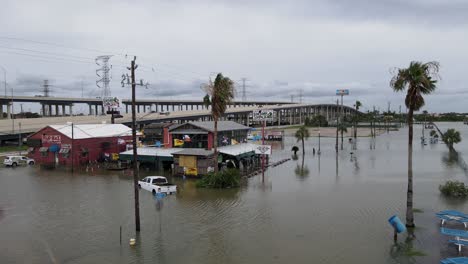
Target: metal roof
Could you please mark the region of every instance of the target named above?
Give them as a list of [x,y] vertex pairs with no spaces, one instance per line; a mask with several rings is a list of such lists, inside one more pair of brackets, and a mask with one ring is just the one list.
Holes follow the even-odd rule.
[[[108,137],[131,136],[132,132],[131,128],[121,124],[74,124],[73,127],[73,138],[76,139],[97,138]],[[67,124],[65,125],[50,125],[50,127],[65,135],[70,138],[72,138],[72,124]]]
[[258,145],[250,143],[242,143],[238,144],[219,147],[218,150],[220,153],[232,156],[236,156],[247,153],[251,152],[255,152],[255,150],[258,146]]
[[[210,132],[214,132],[214,122],[212,121],[192,121],[194,122],[190,122],[182,124],[172,126],[168,129],[171,131],[175,130],[180,127],[187,124],[197,127]],[[218,121],[218,132],[226,131],[241,130],[249,130],[250,128],[241,124],[231,121]]]
[[190,149],[185,149],[178,152],[173,153],[173,155],[179,155],[196,156],[209,156],[214,154],[214,151],[202,149],[197,148],[194,148]]

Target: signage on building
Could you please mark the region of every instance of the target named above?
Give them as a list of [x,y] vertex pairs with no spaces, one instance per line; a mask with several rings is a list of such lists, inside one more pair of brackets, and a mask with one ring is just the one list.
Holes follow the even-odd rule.
[[337,89],[336,91],[336,95],[341,96],[345,95],[349,95],[349,89]]
[[61,148],[66,148],[71,149],[71,144],[62,144]]
[[120,108],[120,100],[116,97],[104,97],[103,100],[103,107],[109,110],[116,110]]
[[258,109],[253,111],[253,121],[274,121],[274,110],[273,110]]
[[271,155],[272,151],[272,149],[271,145],[258,145],[255,149],[255,154]]
[[61,136],[59,135],[42,135],[42,142],[45,143],[56,143],[60,144],[61,142]]

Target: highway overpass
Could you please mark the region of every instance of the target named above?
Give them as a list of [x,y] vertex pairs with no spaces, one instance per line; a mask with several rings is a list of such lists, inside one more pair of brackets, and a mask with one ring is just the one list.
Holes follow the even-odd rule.
[[[48,125],[65,124],[68,122],[72,122],[76,124],[87,124],[107,122],[110,123],[110,115],[87,116],[81,115],[75,116],[53,117],[22,119],[6,119],[0,120],[0,143],[7,140],[15,140],[19,138],[19,134],[26,135],[36,131]],[[284,105],[274,105],[264,106],[260,109],[270,109],[275,111],[276,117],[274,121],[269,123],[275,125],[302,124],[307,116],[311,116],[320,114],[324,116],[329,120],[334,120],[341,112],[341,107],[333,104],[288,104]],[[197,120],[211,120],[210,110],[200,110],[171,112],[167,116],[159,113],[137,113],[137,124],[142,128],[145,124],[165,122],[181,122]],[[248,125],[252,125],[251,114],[254,109],[259,109],[259,106],[244,106],[240,107],[232,107],[228,108],[223,119],[227,120],[231,120]],[[127,125],[131,125],[131,114],[123,114],[122,118],[116,119],[116,123],[122,123]],[[354,108],[343,106],[343,111],[346,116],[355,112]]]

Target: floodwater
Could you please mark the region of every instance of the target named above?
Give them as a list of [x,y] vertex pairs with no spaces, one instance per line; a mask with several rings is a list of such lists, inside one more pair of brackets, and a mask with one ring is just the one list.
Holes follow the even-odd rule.
[[[266,171],[264,178],[260,175],[249,179],[246,186],[238,189],[218,190],[196,189],[192,180],[172,179],[179,185],[179,193],[157,201],[150,192],[140,191],[141,220],[141,233],[136,236],[134,231],[133,190],[131,176],[126,172],[79,172],[73,174],[58,170],[42,170],[36,167],[0,168],[0,263],[348,263],[437,263],[441,258],[458,256],[455,247],[447,244],[447,238],[439,235],[439,223],[433,213],[443,209],[455,209],[468,212],[468,205],[465,201],[446,199],[439,194],[438,185],[447,180],[467,180],[467,174],[458,162],[451,159],[444,144],[422,146],[419,142],[422,127],[418,125],[415,129],[414,160],[415,207],[423,212],[415,213],[416,239],[410,244],[405,244],[406,233],[400,236],[401,247],[414,250],[396,250],[393,246],[393,232],[386,220],[395,213],[404,219],[407,177],[407,128],[379,136],[373,143],[371,138],[360,138],[355,151],[345,138],[343,151],[336,157],[334,150],[334,138],[321,138],[322,156],[312,155],[312,147],[318,148],[318,138],[310,138],[306,143],[306,153],[302,167],[302,152],[298,152],[298,160],[293,160]],[[465,141],[455,147],[468,160],[468,126],[452,123],[441,123],[441,130],[452,127],[460,130]],[[294,138],[287,138],[282,146],[277,143],[271,161],[291,157],[291,146],[297,144]],[[128,240],[137,237],[137,246],[129,247]],[[122,230],[122,245],[119,241],[120,226]],[[425,256],[408,256],[415,252]],[[461,255],[468,255],[468,249],[464,249]],[[152,172],[141,172],[143,177]]]

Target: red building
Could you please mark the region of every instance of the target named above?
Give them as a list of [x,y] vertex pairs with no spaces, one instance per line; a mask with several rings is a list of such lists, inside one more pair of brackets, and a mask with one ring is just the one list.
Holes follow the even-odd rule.
[[71,165],[73,161],[75,166],[88,164],[90,162],[101,161],[107,158],[111,158],[113,154],[117,154],[126,150],[126,145],[131,143],[131,128],[121,124],[95,124],[77,125],[68,124],[64,125],[54,125],[48,126],[31,135],[28,139],[27,143],[29,147],[28,156],[35,159],[37,164],[46,165]]

